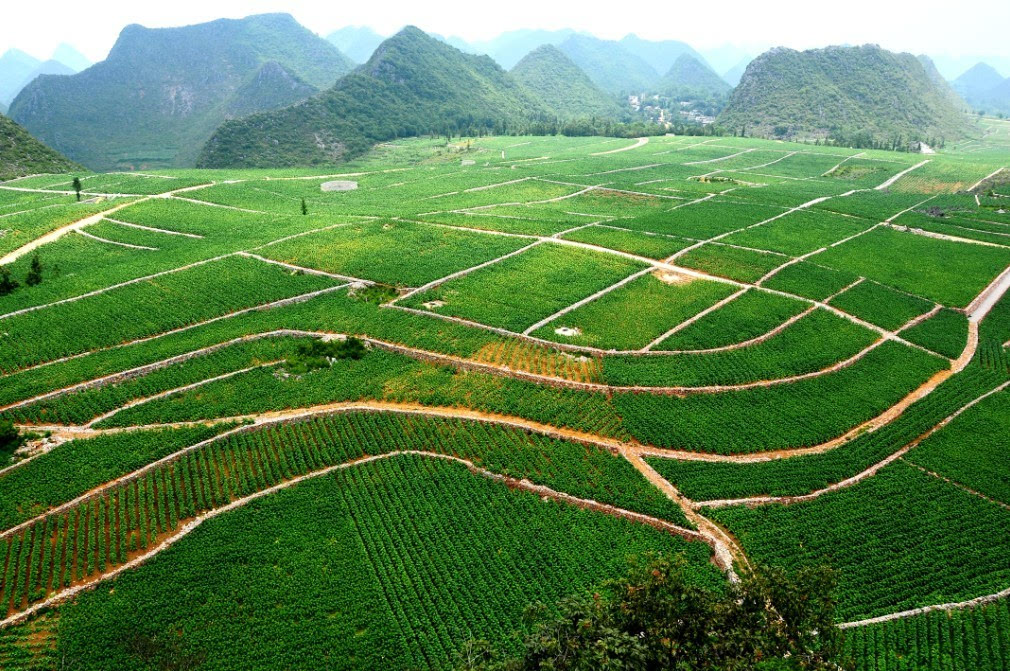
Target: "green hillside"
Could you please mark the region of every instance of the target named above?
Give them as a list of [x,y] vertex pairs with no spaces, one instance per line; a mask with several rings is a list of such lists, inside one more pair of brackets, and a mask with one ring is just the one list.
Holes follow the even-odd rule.
[[[313,91],[330,86],[353,65],[333,46],[301,26],[287,14],[269,14],[237,20],[221,20],[182,28],[150,29],[135,25],[124,28],[107,60],[71,77],[41,77],[26,88],[11,105],[10,116],[52,147],[95,170],[193,165],[204,142],[229,115],[275,108],[307,97]],[[289,74],[280,92],[255,84],[264,77],[278,78],[279,68],[262,69],[265,64],[273,62]],[[292,78],[304,80],[300,86],[287,81]]]
[[206,145],[198,163],[205,167],[245,166],[257,167],[330,164],[361,154],[377,142],[425,133],[479,127],[501,130],[503,123],[549,112],[489,57],[465,54],[411,26],[406,28],[380,45],[368,62],[338,82],[332,89],[301,104],[273,112],[262,113],[223,124]]
[[51,173],[61,173],[80,168],[78,166],[34,138],[23,128],[4,115],[0,115],[0,181],[32,174]]
[[872,45],[857,47],[831,47],[800,52],[783,48],[774,49],[753,60],[718,121],[725,127],[745,129],[751,135],[794,137],[872,138],[876,141],[906,141],[916,138],[961,138],[971,132],[968,121],[946,92],[935,83],[921,62],[914,55],[893,53]]
[[595,84],[603,90],[614,95],[633,93],[639,93],[647,89],[659,79],[659,73],[642,58],[631,53],[618,42],[604,40],[576,33],[559,45],[559,49],[584,71]]
[[621,114],[622,108],[616,99],[600,90],[566,55],[553,45],[544,45],[531,52],[510,71],[514,78],[560,118],[616,117]]
[[705,100],[724,99],[733,88],[727,83],[707,65],[691,55],[682,54],[674,63],[666,74],[654,87],[656,91],[663,95],[680,100]]

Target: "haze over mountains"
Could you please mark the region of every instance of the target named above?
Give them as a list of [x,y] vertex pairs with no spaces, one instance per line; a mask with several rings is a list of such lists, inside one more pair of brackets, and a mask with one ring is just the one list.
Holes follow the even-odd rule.
[[1010,113],[1010,78],[1005,77],[993,67],[985,63],[978,63],[952,82],[953,89],[975,108],[993,112]]
[[71,77],[41,77],[24,89],[10,105],[10,116],[48,145],[93,169],[131,169],[147,167],[192,165],[204,142],[222,122],[231,117],[288,105],[328,87],[353,67],[353,63],[333,46],[295,22],[289,15],[271,14],[236,20],[225,19],[183,28],[149,29],[134,24],[125,28],[105,61]]
[[62,43],[47,61],[42,61],[18,49],[10,49],[0,56],[0,113],[5,113],[10,104],[20,91],[38,76],[44,74],[73,74],[85,69],[91,65],[90,61],[74,48]]

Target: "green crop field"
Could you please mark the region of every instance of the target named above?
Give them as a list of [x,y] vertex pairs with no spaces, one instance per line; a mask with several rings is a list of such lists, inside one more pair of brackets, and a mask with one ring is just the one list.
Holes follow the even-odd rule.
[[[1009,669],[1010,505],[1010,236],[1003,183],[981,194],[965,190],[1003,165],[996,150],[946,150],[927,156],[735,137],[568,138],[489,136],[461,140],[394,140],[338,168],[157,170],[141,174],[41,175],[0,183],[0,267],[0,393],[0,669],[452,669],[473,638],[514,655],[534,628],[524,614],[535,603],[556,614],[559,600],[597,596],[637,557],[682,556],[686,582],[719,593],[757,567],[832,567],[846,669]],[[140,664],[141,648],[195,667]],[[93,201],[77,203],[70,191],[77,175]]]

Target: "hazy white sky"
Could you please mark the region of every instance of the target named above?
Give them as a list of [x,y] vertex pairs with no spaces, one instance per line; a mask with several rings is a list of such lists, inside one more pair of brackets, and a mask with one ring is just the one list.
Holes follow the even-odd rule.
[[649,39],[680,39],[702,49],[730,43],[747,47],[756,54],[768,46],[781,45],[797,48],[873,42],[893,50],[961,57],[992,56],[997,60],[1010,60],[1010,40],[1006,37],[1010,19],[1010,3],[1005,0],[977,0],[964,6],[947,0],[849,0],[840,4],[802,0],[724,0],[718,3],[678,0],[640,0],[631,4],[580,0],[513,0],[481,3],[470,0],[385,0],[381,2],[328,2],[317,0],[171,0],[163,3],[144,0],[51,0],[39,3],[4,0],[0,20],[0,52],[14,46],[43,59],[61,42],[73,44],[92,60],[103,60],[123,26],[135,22],[151,27],[177,26],[224,17],[236,17],[265,12],[288,12],[312,30],[323,35],[346,25],[367,25],[386,35],[408,23],[429,31],[474,40],[486,39],[506,30],[525,27],[552,29],[569,27],[613,39],[632,32]]

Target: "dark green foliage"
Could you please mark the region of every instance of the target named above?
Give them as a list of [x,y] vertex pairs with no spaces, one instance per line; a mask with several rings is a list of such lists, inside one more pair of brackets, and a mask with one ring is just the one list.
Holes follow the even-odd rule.
[[11,293],[21,285],[13,278],[9,269],[7,266],[0,266],[0,296],[4,296]]
[[617,100],[599,89],[585,73],[560,50],[552,45],[544,45],[531,52],[509,72],[518,82],[560,118],[567,119],[593,117],[619,117],[623,110]]
[[12,422],[4,420],[0,420],[0,457],[7,458],[23,443],[23,438],[14,426]]
[[747,128],[748,136],[769,136],[835,138],[850,145],[859,137],[870,142],[887,142],[892,148],[905,148],[910,140],[931,137],[951,138],[962,137],[971,132],[966,120],[945,91],[934,82],[920,61],[910,54],[896,54],[871,45],[857,47],[831,47],[800,52],[784,48],[773,49],[752,61],[718,121],[727,128]]
[[0,181],[11,179],[27,175],[45,173],[60,173],[69,171],[80,167],[30,135],[28,131],[7,117],[0,114]]
[[77,201],[81,201],[81,196],[82,186],[81,181],[79,177],[75,176],[72,181],[72,187],[75,192],[76,197]]
[[569,671],[675,669],[695,671],[733,671],[745,669],[835,671],[852,668],[841,660],[842,636],[833,625],[835,574],[827,568],[804,568],[791,575],[779,569],[760,568],[726,590],[714,591],[694,583],[685,572],[686,560],[650,554],[643,560],[633,560],[627,576],[605,582],[595,594],[566,597],[553,608],[538,602],[529,608],[527,618],[533,622],[532,632],[526,637],[521,656],[503,660],[487,642],[472,642],[463,648],[459,668],[468,671]]
[[38,254],[35,254],[32,258],[31,264],[25,279],[25,284],[28,286],[35,286],[40,285],[43,279],[42,274],[42,265]]
[[301,214],[303,215],[307,215],[308,213],[308,207],[305,198],[301,198]]
[[329,43],[315,35],[284,14],[266,14],[238,20],[225,19],[179,28],[150,29],[137,25],[126,26],[106,60],[72,77],[41,77],[25,88],[11,106],[10,115],[35,135],[76,160],[95,169],[134,169],[156,166],[184,166],[193,164],[204,142],[226,118],[289,105],[334,82],[353,67],[351,62]]
[[428,133],[449,134],[478,129],[506,131],[509,123],[547,112],[545,107],[528,95],[522,87],[488,57],[465,54],[411,26],[381,44],[369,61],[324,93],[298,105],[225,123],[215,132],[204,148],[198,164],[205,167],[245,166],[252,167],[331,164],[361,154],[376,142]]
[[342,340],[328,340],[315,339],[305,343],[299,343],[296,348],[296,353],[287,360],[287,370],[293,374],[300,374],[332,366],[335,361],[344,359],[359,360],[368,352],[359,338],[351,337]]

